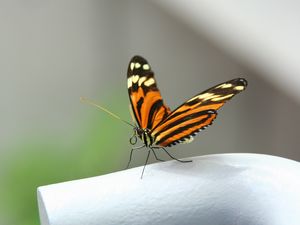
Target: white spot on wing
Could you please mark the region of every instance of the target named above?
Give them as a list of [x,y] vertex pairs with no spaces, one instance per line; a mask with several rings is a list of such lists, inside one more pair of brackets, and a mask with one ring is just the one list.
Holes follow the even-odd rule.
[[149,70],[150,68],[149,64],[144,64],[143,67],[144,70]]
[[199,95],[198,98],[204,101],[208,100],[215,97],[216,95],[212,93],[206,93]]
[[[204,101],[208,100],[212,98],[216,97],[216,95],[212,93],[203,93],[205,94],[198,95],[187,101],[188,102],[190,102],[196,99],[198,99]],[[217,96],[219,96],[218,94]]]
[[141,86],[146,79],[146,77],[141,77],[138,82],[138,85]]
[[139,75],[133,75],[132,77],[132,81],[133,83],[137,83],[137,82],[139,79]]
[[234,90],[240,91],[244,90],[245,87],[243,86],[237,86],[233,88],[235,89]]
[[232,87],[233,85],[229,83],[225,83],[220,85],[216,88],[222,88],[223,89]]
[[152,78],[149,79],[144,82],[144,85],[148,87],[154,84],[155,82],[156,81]]
[[130,69],[133,70],[135,65],[133,62],[130,64]]
[[182,141],[182,144],[186,144],[190,143],[195,139],[191,136],[190,136],[186,138]]
[[186,102],[190,102],[196,99],[198,99],[198,96],[196,96],[191,99]]
[[128,88],[131,88],[132,86],[132,76],[128,78],[127,81]]
[[141,64],[139,63],[135,63],[135,68],[137,69],[141,67]]
[[215,101],[220,101],[231,97],[235,94],[227,94],[229,95],[222,96],[218,95],[216,96],[212,99],[210,100]]

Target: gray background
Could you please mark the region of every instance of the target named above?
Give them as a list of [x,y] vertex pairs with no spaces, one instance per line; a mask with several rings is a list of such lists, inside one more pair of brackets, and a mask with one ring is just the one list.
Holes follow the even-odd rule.
[[[300,156],[298,149],[299,102],[272,84],[251,65],[241,62],[209,40],[205,33],[196,32],[178,18],[161,8],[158,4],[148,1],[1,1],[0,13],[1,40],[0,45],[0,93],[1,103],[0,132],[1,154],[6,154],[12,144],[26,136],[39,133],[54,134],[53,138],[72,142],[70,134],[80,127],[79,125],[87,116],[88,108],[79,103],[78,98],[83,95],[91,98],[100,103],[115,93],[119,93],[118,101],[109,102],[108,109],[118,104],[127,107],[128,101],[125,78],[128,61],[134,54],[139,54],[147,58],[155,71],[159,87],[167,104],[173,108],[191,96],[211,86],[226,80],[241,76],[249,80],[249,86],[245,93],[238,96],[220,110],[220,114],[213,127],[200,134],[192,144],[173,148],[178,157],[223,152],[255,152],[273,154],[299,160]],[[129,114],[121,114],[124,119],[130,120]],[[107,117],[104,113],[99,113],[99,117]],[[127,132],[123,136],[131,136]]]

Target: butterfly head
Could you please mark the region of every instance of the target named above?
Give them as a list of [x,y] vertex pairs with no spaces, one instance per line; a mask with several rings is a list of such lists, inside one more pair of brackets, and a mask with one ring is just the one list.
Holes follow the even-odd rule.
[[137,142],[137,138],[139,138],[145,145],[146,146],[152,146],[150,145],[154,142],[153,141],[150,134],[150,130],[147,128],[143,129],[139,127],[134,127],[134,132],[129,141],[130,141],[130,144],[135,145]]

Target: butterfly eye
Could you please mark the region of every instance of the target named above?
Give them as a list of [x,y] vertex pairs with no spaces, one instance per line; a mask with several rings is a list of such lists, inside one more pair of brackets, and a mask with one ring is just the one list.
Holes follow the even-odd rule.
[[137,138],[135,133],[129,140],[131,145],[135,145],[137,142]]

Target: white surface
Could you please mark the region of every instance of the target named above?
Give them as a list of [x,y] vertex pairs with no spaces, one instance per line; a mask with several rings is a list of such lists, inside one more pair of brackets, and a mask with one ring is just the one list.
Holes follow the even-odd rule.
[[299,101],[300,101],[300,66],[299,61],[300,41],[300,28],[299,24],[300,18],[300,2],[293,0],[281,1],[259,0],[243,1],[229,0],[225,1],[197,0],[166,0],[162,1],[158,0],[153,1],[180,18],[202,35],[205,34],[207,37],[236,58],[243,61],[255,70],[259,71],[259,75],[264,75],[268,80]]
[[136,225],[151,224],[228,225],[296,225],[300,225],[300,164],[294,161],[273,156],[250,154],[224,154],[197,157],[193,158],[193,162],[184,164],[173,161],[148,165],[145,170],[144,179],[140,179],[142,169],[141,167],[97,177],[90,178],[45,186],[38,188],[38,200],[42,225],[100,225],[125,224]]

